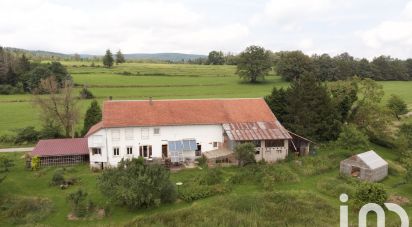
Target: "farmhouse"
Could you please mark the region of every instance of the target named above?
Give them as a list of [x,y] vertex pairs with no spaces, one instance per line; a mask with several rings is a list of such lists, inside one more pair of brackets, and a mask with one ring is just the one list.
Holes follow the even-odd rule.
[[256,159],[270,162],[285,159],[288,154],[289,146],[293,141],[290,133],[281,125],[262,98],[254,99],[215,99],[181,100],[107,101],[103,105],[103,114],[102,121],[92,127],[86,135],[90,157],[91,168],[103,168],[116,165],[123,159],[142,157],[149,162],[164,161],[175,163],[191,162],[203,155],[211,160],[212,164],[229,162],[234,163],[233,149],[238,143],[251,142],[256,145]]
[[[87,143],[87,139],[83,138],[76,138],[72,139],[58,139],[40,140],[37,144],[33,151],[28,154],[31,158],[36,156],[40,158],[40,165],[44,166],[65,165],[76,164],[90,161],[89,160],[89,153]],[[28,163],[28,168],[30,163]],[[30,161],[30,159],[27,160]]]
[[365,152],[351,157],[345,160],[341,161],[340,166],[340,172],[344,175],[356,177],[362,180],[374,182],[379,181],[385,178],[388,174],[388,163],[372,150],[371,151]]

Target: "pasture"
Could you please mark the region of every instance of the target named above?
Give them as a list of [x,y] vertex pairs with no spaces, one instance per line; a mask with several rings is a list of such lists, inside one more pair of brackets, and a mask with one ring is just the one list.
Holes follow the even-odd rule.
[[[288,83],[272,73],[266,79],[264,83],[250,84],[238,78],[235,66],[190,65],[182,64],[160,64],[138,63],[127,63],[115,66],[109,70],[98,65],[91,67],[91,62],[63,62],[73,77],[77,92],[84,86],[88,87],[97,98],[101,102],[111,96],[115,99],[147,99],[151,96],[155,99],[180,99],[203,98],[262,97],[270,93],[272,87],[287,87]],[[40,127],[38,111],[31,103],[31,95],[26,93],[21,95],[0,95],[0,135],[10,133],[10,130],[27,126]],[[412,81],[406,82],[402,81],[390,81],[388,82],[378,82],[384,86],[386,100],[392,94],[396,94],[402,97],[412,107],[412,94],[410,90],[412,86]],[[80,100],[79,104],[83,115],[91,100]],[[77,128],[81,128],[82,120]]]

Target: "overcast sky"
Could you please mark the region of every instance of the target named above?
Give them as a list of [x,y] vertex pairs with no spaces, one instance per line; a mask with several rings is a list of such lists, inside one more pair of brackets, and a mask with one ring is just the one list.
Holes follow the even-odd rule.
[[285,0],[178,0],[174,1],[116,0],[66,0],[0,0],[0,45],[35,50],[43,50],[67,53],[103,54],[107,47],[115,51],[120,49],[125,53],[143,53],[174,52],[206,54],[211,50],[221,50],[227,52],[241,52],[246,46],[254,44],[263,46],[274,51],[299,49],[309,54],[316,53],[328,53],[332,55],[346,51],[357,57],[371,57],[383,54],[403,58],[412,57],[412,0]]

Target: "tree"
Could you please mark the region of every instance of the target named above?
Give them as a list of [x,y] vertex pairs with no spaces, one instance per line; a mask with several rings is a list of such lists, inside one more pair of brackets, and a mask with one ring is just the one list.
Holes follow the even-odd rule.
[[312,56],[313,70],[313,71],[316,76],[316,78],[322,81],[325,81],[338,80],[337,67],[336,61],[327,54],[323,54],[321,55],[316,55]]
[[145,165],[143,158],[138,158],[140,159],[123,160],[119,163],[117,168],[113,168],[105,169],[98,179],[98,186],[103,195],[107,196],[110,200],[119,204],[127,206],[129,209],[146,208],[154,205],[156,201],[160,200],[164,202],[172,202],[175,200],[167,198],[168,194],[164,192],[170,192],[170,187],[174,187],[169,178],[170,174],[163,166],[156,164]]
[[312,62],[311,58],[300,51],[290,51],[286,52],[281,52],[275,68],[277,75],[281,76],[284,80],[288,81],[292,81],[298,78],[304,74],[313,71]]
[[110,49],[108,49],[107,48],[106,53],[103,58],[103,64],[104,66],[109,68],[113,66],[113,64],[114,60],[111,51],[110,53]]
[[70,203],[72,207],[72,211],[76,216],[77,217],[85,217],[87,214],[89,210],[88,201],[87,199],[88,195],[89,194],[81,189],[78,189],[78,190],[74,192],[69,194],[67,197],[67,199]]
[[84,86],[80,92],[80,98],[85,99],[93,99],[94,97],[94,96],[91,91],[86,87],[88,86]]
[[348,124],[343,126],[340,133],[337,141],[338,143],[341,147],[352,151],[363,150],[367,149],[369,145],[368,136],[359,130],[358,129],[355,125],[352,124]]
[[116,64],[120,64],[125,62],[125,58],[121,51],[122,50],[118,50],[118,52],[116,54]]
[[328,84],[328,88],[332,96],[333,102],[334,102],[337,109],[340,114],[342,122],[346,122],[347,121],[352,109],[353,104],[358,100],[358,86],[356,81],[351,79],[352,80],[342,80],[331,83]]
[[280,122],[283,122],[285,114],[286,115],[287,114],[286,109],[287,105],[287,101],[286,96],[287,98],[287,92],[286,90],[282,88],[279,89],[275,87],[272,89],[272,93],[264,98],[266,102],[276,117]]
[[392,124],[393,117],[392,114],[388,108],[381,105],[380,104],[383,97],[384,93],[382,86],[371,79],[364,79],[354,78],[357,84],[358,88],[358,100],[352,105],[350,116],[348,117],[348,121],[357,125],[359,129],[363,131],[368,135],[371,140],[378,142],[380,142],[375,139],[389,138],[390,131],[390,127]]
[[322,84],[311,74],[306,74],[293,81],[290,87],[287,91],[287,95],[286,100],[287,104],[286,111],[287,114],[283,117],[284,125],[290,130],[296,133],[310,138],[315,140],[324,141],[336,139],[339,135],[341,122],[339,114],[326,87]]
[[95,100],[94,99],[91,103],[91,104],[86,112],[84,120],[84,124],[81,135],[85,135],[88,132],[91,127],[96,124],[102,120],[102,112],[97,101]]
[[[63,129],[65,137],[74,137],[75,126],[78,121],[79,117],[79,110],[77,106],[77,100],[73,92],[73,86],[72,82],[67,80],[63,83],[63,87],[59,88],[58,84],[54,76],[49,78],[41,80],[38,90],[34,94],[34,104],[40,108],[42,119],[44,123],[51,120],[59,125]],[[39,95],[42,93],[38,91],[43,91],[48,95]]]
[[406,123],[408,124],[403,124],[401,125],[399,130],[398,137],[404,137],[407,143],[407,148],[412,148],[412,123]]
[[208,56],[208,64],[215,65],[223,65],[225,63],[225,59],[224,55],[222,51],[211,51]]
[[391,95],[390,99],[388,101],[387,106],[393,113],[398,120],[400,120],[400,115],[402,115],[408,113],[408,109],[407,105],[404,100],[402,100],[399,96],[395,95]]
[[350,78],[356,75],[356,69],[357,65],[356,62],[352,56],[351,56],[347,53],[343,53],[339,55],[338,55],[333,58],[336,63],[336,76],[333,80],[343,80],[349,78]]
[[244,143],[242,144],[238,144],[235,148],[235,155],[238,160],[238,166],[243,166],[250,163],[255,163],[255,145],[251,143]]
[[236,73],[240,76],[238,77],[248,80],[253,83],[257,82],[258,78],[263,80],[266,75],[270,72],[272,65],[270,54],[270,52],[266,50],[262,47],[256,46],[249,46],[239,55],[237,63],[237,69]]
[[8,158],[5,156],[0,156],[0,173],[9,172],[10,168],[14,166],[14,164],[13,160]]

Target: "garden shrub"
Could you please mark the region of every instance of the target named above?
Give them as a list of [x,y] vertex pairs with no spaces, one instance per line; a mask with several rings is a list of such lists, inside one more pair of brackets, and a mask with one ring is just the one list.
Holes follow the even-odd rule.
[[77,216],[75,217],[83,217],[87,216],[89,212],[92,208],[93,207],[91,202],[87,200],[88,194],[81,189],[78,189],[78,190],[68,195],[67,200],[71,203],[72,209],[73,214]]
[[217,184],[222,183],[223,179],[223,175],[222,171],[218,168],[213,168],[215,169],[206,169],[202,175],[199,180],[199,183],[205,185],[213,185]]
[[40,167],[40,165],[41,161],[39,156],[34,156],[33,158],[32,156],[31,163],[31,169],[35,171],[39,169]]
[[194,184],[187,184],[179,189],[179,197],[183,200],[187,202],[191,202],[197,200],[209,197],[214,195],[226,193],[230,191],[232,189],[227,185],[222,184],[210,185],[202,185],[196,184],[192,183]]
[[0,203],[0,216],[5,216],[10,223],[15,225],[18,224],[28,224],[32,225],[37,222],[42,220],[50,214],[53,210],[53,205],[52,201],[46,198],[32,197],[5,197]]
[[357,207],[360,207],[368,203],[375,203],[381,205],[383,205],[386,200],[388,199],[388,195],[386,191],[383,186],[383,185],[376,183],[372,183],[364,182],[360,184],[359,184],[356,190],[355,197],[355,203]]
[[21,84],[18,86],[14,86],[6,84],[0,84],[0,95],[5,95],[20,94],[24,93],[24,91],[21,85]]
[[50,184],[56,186],[61,185],[65,183],[65,179],[63,174],[63,170],[61,169],[57,169],[54,173],[51,180]]
[[102,174],[98,177],[98,186],[102,193],[106,196],[113,202],[128,207],[129,209],[146,208],[157,204],[161,199],[161,192],[165,190],[164,187],[170,188],[170,172],[166,170],[163,166],[156,164],[145,165],[143,158],[138,158],[140,159],[123,160],[119,163],[117,168],[111,168],[103,170]]
[[175,184],[171,183],[173,182],[167,182],[169,183],[165,184],[163,188],[161,189],[160,196],[161,203],[172,203],[176,200],[177,196],[177,192],[176,189]]

